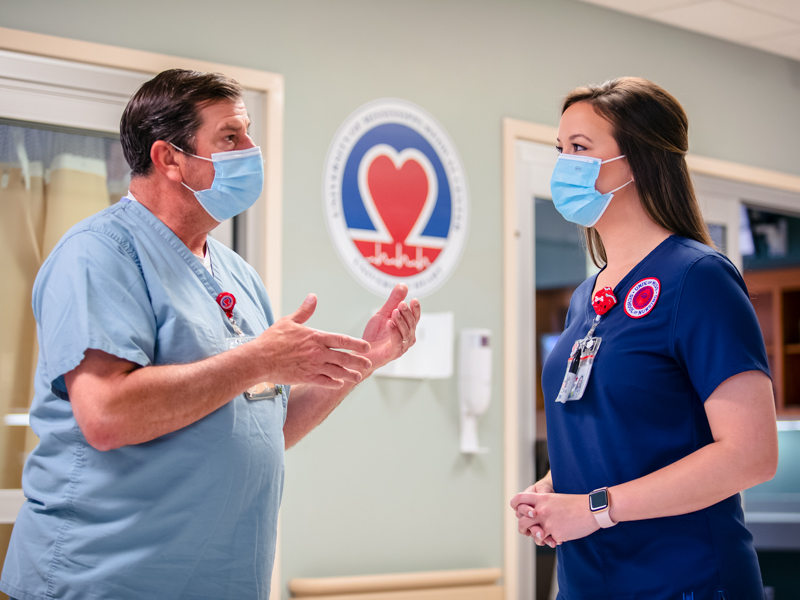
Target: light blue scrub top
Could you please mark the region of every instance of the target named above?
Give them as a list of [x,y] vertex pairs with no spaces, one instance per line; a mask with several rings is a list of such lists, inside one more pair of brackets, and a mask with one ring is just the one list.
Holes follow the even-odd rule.
[[0,585],[2,591],[19,600],[60,599],[93,599],[196,598],[268,600],[276,540],[277,518],[284,477],[284,425],[288,390],[276,399],[250,402],[242,395],[194,424],[146,443],[103,452],[90,447],[75,420],[62,377],[80,363],[87,348],[98,349],[143,366],[195,362],[227,350],[226,338],[236,335],[214,298],[222,291],[232,292],[238,300],[233,315],[245,334],[258,335],[274,322],[269,300],[256,272],[233,252],[209,237],[213,277],[173,232],[140,203],[125,199],[70,229],[45,262],[34,284],[33,307],[38,325],[39,356],[30,424],[41,440],[24,465],[23,486],[27,500],[16,522]]

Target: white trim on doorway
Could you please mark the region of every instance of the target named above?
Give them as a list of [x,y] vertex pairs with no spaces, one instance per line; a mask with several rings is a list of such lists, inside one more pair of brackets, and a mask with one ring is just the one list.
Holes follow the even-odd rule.
[[[523,408],[519,400],[521,367],[519,360],[521,346],[531,344],[520,335],[521,313],[519,274],[521,259],[521,248],[520,213],[528,214],[517,202],[516,143],[519,139],[543,143],[552,143],[556,136],[554,128],[506,118],[503,122],[503,169],[504,231],[503,247],[504,263],[504,456],[504,497],[508,499],[532,483],[521,481],[524,476],[522,465],[532,461],[532,449],[528,449],[528,455],[524,455],[521,446],[521,440],[526,437],[524,428],[532,428],[533,423],[523,418],[532,414]],[[526,541],[517,532],[517,523],[513,513],[506,509],[504,521],[504,582],[507,600],[523,600],[523,596],[535,580],[531,572],[533,568],[532,552],[524,545]],[[526,465],[525,472],[531,470]],[[524,245],[529,246],[529,239]]]

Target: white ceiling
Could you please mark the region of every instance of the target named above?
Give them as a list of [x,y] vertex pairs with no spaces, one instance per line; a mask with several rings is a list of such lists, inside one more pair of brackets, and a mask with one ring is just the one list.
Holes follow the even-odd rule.
[[800,0],[580,0],[588,3],[646,18],[777,54],[800,61]]

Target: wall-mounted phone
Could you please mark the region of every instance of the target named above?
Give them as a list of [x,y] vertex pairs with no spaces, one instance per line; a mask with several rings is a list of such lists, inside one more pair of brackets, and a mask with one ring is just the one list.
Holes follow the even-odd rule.
[[491,382],[492,368],[491,331],[487,329],[465,329],[460,332],[458,367],[458,394],[460,409],[460,422],[461,426],[460,449],[462,453],[472,454],[489,452],[487,448],[481,448],[478,441],[478,418],[485,413],[490,404],[492,388]]

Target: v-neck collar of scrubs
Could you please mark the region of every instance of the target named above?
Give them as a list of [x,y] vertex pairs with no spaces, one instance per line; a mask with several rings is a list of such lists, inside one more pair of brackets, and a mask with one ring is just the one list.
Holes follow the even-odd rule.
[[[121,201],[129,204],[131,210],[153,229],[172,247],[204,285],[211,296],[215,298],[223,291],[220,282],[216,280],[217,275],[212,275],[174,232],[146,207],[136,200],[126,196]],[[219,269],[219,265],[213,263],[211,244],[207,240],[206,249],[210,260],[215,267],[212,272]]]
[[[613,290],[614,295],[620,302],[620,292],[629,286],[631,279],[635,278],[648,263],[665,249],[667,245],[677,235],[671,234],[645,256],[642,260],[629,270],[627,274],[620,280]],[[594,310],[592,306],[592,300],[597,283],[597,278],[605,269],[607,265],[605,265],[600,270],[592,279],[588,301],[584,303],[586,319],[591,320],[595,318]]]

